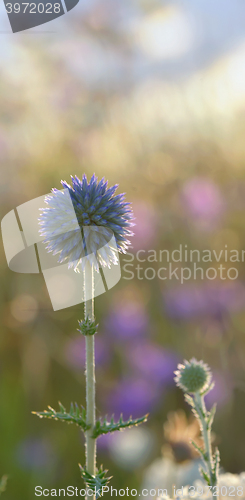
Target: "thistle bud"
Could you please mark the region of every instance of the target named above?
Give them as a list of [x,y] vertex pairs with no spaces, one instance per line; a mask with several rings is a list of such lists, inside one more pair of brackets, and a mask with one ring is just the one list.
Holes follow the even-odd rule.
[[210,387],[211,379],[211,374],[210,369],[207,364],[202,361],[197,361],[194,357],[189,361],[184,360],[184,364],[178,364],[178,369],[175,373],[176,376],[175,379],[176,384],[185,392],[190,393],[203,392]]

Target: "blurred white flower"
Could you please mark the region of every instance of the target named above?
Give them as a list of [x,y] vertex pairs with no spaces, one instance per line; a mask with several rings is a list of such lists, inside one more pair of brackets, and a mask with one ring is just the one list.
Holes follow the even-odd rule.
[[[245,472],[238,475],[229,473],[225,473],[220,475],[217,488],[217,498],[221,498],[223,500],[229,500],[231,496],[236,500],[243,499],[245,498]],[[198,480],[193,483],[191,488],[188,486],[184,487],[183,492],[183,496],[180,497],[187,500],[195,498],[198,498],[202,500],[210,499],[212,498],[212,494],[209,490],[208,486],[202,480]],[[169,498],[165,496],[160,496],[155,500],[159,500]]]
[[159,9],[147,16],[133,27],[133,32],[136,43],[140,48],[144,54],[153,59],[159,60],[166,59],[172,59],[177,58],[188,52],[193,47],[194,39],[193,27],[188,15],[177,6],[171,6]]
[[129,470],[133,468],[139,467],[145,463],[151,453],[154,446],[154,438],[152,434],[149,430],[141,428],[133,428],[124,432],[114,433],[111,437],[109,444],[109,448],[111,457],[118,465],[124,469]]
[[[182,410],[177,411],[169,413],[167,420],[164,425],[164,434],[165,442],[162,449],[163,457],[156,460],[149,466],[145,472],[142,489],[146,489],[150,492],[152,489],[157,491],[162,489],[166,490],[170,496],[174,485],[176,489],[188,484],[193,485],[196,480],[201,478],[199,470],[201,463],[199,456],[190,442],[195,441],[200,446],[202,446],[202,440],[200,434],[200,430],[198,422],[193,418],[188,419]],[[150,495],[147,500],[150,500]]]
[[[171,459],[166,457],[164,457],[156,460],[147,468],[142,485],[142,490],[147,489],[150,493],[150,490],[154,489],[158,492],[158,489],[166,489],[171,494],[174,485],[177,489],[188,484],[193,485],[197,478],[200,478],[199,468],[201,464],[201,460],[197,459],[195,460],[191,460],[178,464]],[[152,497],[144,497],[148,500],[152,499]]]

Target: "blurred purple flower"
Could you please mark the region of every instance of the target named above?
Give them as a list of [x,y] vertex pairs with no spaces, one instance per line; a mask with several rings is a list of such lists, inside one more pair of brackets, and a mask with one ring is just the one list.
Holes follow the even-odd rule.
[[[65,346],[64,353],[65,359],[67,363],[71,368],[80,370],[84,370],[85,364],[85,339],[83,335],[80,335],[70,339]],[[97,366],[106,365],[110,359],[111,353],[110,349],[108,347],[100,337],[96,336],[95,349],[95,361]]]
[[37,468],[47,467],[53,462],[54,458],[54,453],[52,449],[50,444],[42,439],[36,438],[28,438],[19,444],[17,448],[16,453],[17,460],[23,469],[33,469]]
[[132,415],[134,419],[140,417],[152,410],[162,398],[161,392],[156,385],[142,379],[132,379],[125,379],[117,384],[110,393],[107,399],[107,408],[109,408],[109,412],[115,415],[115,419],[119,417],[122,412],[124,419],[128,418]]
[[110,446],[111,440],[112,442],[113,434],[106,434],[98,437],[97,444],[98,450],[102,451],[107,451]]
[[189,214],[201,224],[202,228],[211,229],[216,226],[224,212],[225,208],[225,204],[218,186],[216,185],[209,179],[198,177],[194,177],[185,183],[182,190],[182,196],[183,204]]
[[181,285],[164,292],[164,299],[166,311],[169,316],[176,318],[184,319],[188,319],[193,316],[197,316],[204,312],[205,302],[202,291],[198,285]]
[[227,375],[217,371],[212,372],[213,376],[212,378],[215,384],[214,387],[205,397],[206,405],[209,410],[216,402],[218,408],[223,406],[229,402],[232,396],[232,382],[230,376],[229,379]]
[[110,332],[116,337],[122,339],[129,339],[140,336],[145,334],[148,328],[148,316],[146,313],[142,304],[138,302],[127,301],[115,305],[113,311],[109,315],[106,320],[105,329]]
[[173,384],[174,371],[179,361],[179,359],[174,352],[163,348],[161,346],[155,345],[149,342],[141,342],[141,343],[133,346],[130,350],[128,354],[129,359],[133,367],[137,369],[141,374],[146,376],[148,380],[152,380],[155,382],[162,384]]
[[135,251],[142,249],[153,248],[152,246],[156,240],[157,234],[157,225],[156,214],[152,206],[142,203],[137,203],[137,202],[133,204],[134,208],[135,224],[134,230],[133,247]]
[[220,316],[224,311],[235,312],[244,307],[245,303],[245,288],[243,283],[237,281],[230,283],[223,284],[205,283],[200,285],[192,284],[181,285],[164,292],[164,299],[166,311],[168,315],[174,318],[187,320],[194,317],[203,316]]

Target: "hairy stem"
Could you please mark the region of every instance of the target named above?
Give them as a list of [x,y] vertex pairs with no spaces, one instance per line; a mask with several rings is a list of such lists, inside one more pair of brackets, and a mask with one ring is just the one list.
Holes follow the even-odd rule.
[[217,499],[217,495],[215,495],[214,487],[217,486],[217,482],[216,478],[213,473],[214,464],[213,460],[211,442],[211,430],[207,418],[207,412],[204,400],[204,397],[199,394],[200,393],[195,393],[195,397],[194,399],[196,404],[196,408],[201,422],[201,429],[203,437],[204,443],[205,452],[207,460],[206,459],[206,464],[210,481],[210,485],[212,488],[213,499]]
[[[88,335],[85,337],[86,341],[86,423],[92,426],[86,433],[86,469],[91,475],[95,475],[96,469],[96,439],[92,438],[93,428],[95,424],[95,367],[94,344],[94,335]],[[93,267],[87,262],[84,272],[84,284],[85,302],[84,311],[85,317],[94,320],[94,284]],[[95,500],[95,496],[88,496],[87,499]]]

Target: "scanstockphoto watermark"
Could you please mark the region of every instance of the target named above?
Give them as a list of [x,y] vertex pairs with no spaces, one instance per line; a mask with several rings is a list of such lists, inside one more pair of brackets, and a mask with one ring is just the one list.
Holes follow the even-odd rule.
[[182,487],[178,489],[173,486],[171,493],[166,489],[167,488],[149,489],[143,489],[139,491],[136,489],[131,489],[128,487],[121,489],[114,488],[113,486],[103,486],[102,489],[95,489],[95,492],[91,489],[79,489],[78,487],[70,486],[66,488],[52,489],[43,488],[42,486],[35,486],[35,496],[40,497],[40,496],[49,497],[85,497],[85,495],[93,497],[95,493],[97,499],[98,498],[110,494],[111,497],[144,497],[156,499],[156,497],[163,498],[168,498],[170,494],[172,495],[172,498],[177,499],[189,497],[200,497],[204,495],[208,498],[219,497],[230,497],[234,496],[243,497],[244,493],[244,487],[239,485],[233,486],[222,485],[220,489],[218,486],[208,486],[203,484],[199,486],[190,486]]
[[[94,494],[98,498],[108,494],[112,497],[151,497],[155,499],[157,497],[167,497],[168,493],[167,489],[163,488],[159,489],[144,489],[140,491],[136,489],[130,489],[129,487],[118,489],[111,486],[102,486],[102,488],[95,488],[95,490],[89,489],[79,489],[78,487],[70,486],[63,488],[51,488],[53,489],[44,488],[41,486],[35,486],[35,496],[40,497],[40,496],[49,497],[83,497],[94,497]],[[174,488],[173,491],[174,498],[180,498],[183,494],[183,488],[178,490]]]
[[153,489],[149,490],[144,488],[140,493],[137,489],[131,489],[128,487],[120,489],[115,488],[111,486],[104,486],[100,489],[95,488],[95,490],[89,489],[79,489],[78,487],[70,486],[66,488],[52,489],[44,488],[41,486],[35,486],[35,496],[40,497],[40,496],[49,497],[49,496],[54,497],[94,497],[94,494],[98,498],[108,494],[109,493],[111,497],[136,497],[140,496],[145,497],[151,497],[155,499],[157,495],[158,496],[163,495],[167,496],[167,489]]
[[227,244],[219,251],[208,249],[191,249],[186,245],[180,244],[178,248],[171,250],[163,249],[159,250],[151,249],[147,250],[141,249],[134,253],[129,252],[122,258],[122,278],[126,280],[138,279],[139,280],[152,280],[156,279],[163,280],[176,280],[182,284],[189,280],[213,280],[217,279],[224,280],[236,280],[239,276],[239,271],[235,263],[245,263],[245,250],[229,249]]

